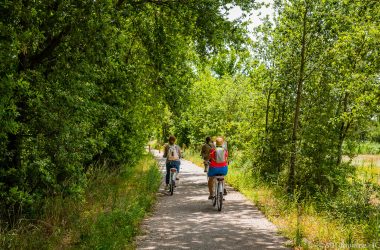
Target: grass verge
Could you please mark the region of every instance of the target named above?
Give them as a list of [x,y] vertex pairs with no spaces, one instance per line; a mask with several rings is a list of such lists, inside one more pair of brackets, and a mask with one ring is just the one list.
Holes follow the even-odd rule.
[[[367,225],[358,223],[346,223],[332,216],[328,211],[322,212],[316,210],[313,201],[306,203],[299,204],[295,201],[291,201],[280,187],[259,181],[249,173],[231,163],[226,179],[229,184],[242,193],[250,200],[255,203],[258,207],[266,216],[271,221],[278,227],[280,233],[292,241],[289,245],[294,246],[300,246],[296,249],[355,249],[359,248],[363,249],[374,249],[378,243],[366,243],[364,232]],[[198,153],[188,150],[185,157],[202,168],[202,162]]]
[[89,173],[89,184],[84,199],[80,201],[70,198],[57,197],[53,199],[49,199],[43,209],[42,218],[38,220],[22,220],[11,230],[0,230],[0,249],[134,249],[133,240],[139,230],[139,224],[151,207],[155,200],[155,194],[159,186],[161,177],[155,159],[150,155],[146,154],[135,166],[126,166],[117,171],[110,171],[102,168],[94,169]]

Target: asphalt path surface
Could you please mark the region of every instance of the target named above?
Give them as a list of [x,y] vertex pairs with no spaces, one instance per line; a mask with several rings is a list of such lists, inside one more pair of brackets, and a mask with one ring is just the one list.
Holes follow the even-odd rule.
[[[189,161],[181,160],[180,179],[172,197],[166,190],[164,177],[158,193],[158,200],[153,212],[142,224],[142,235],[138,236],[136,241],[137,249],[260,249],[289,249],[284,246],[286,239],[278,235],[276,227],[270,222],[265,217],[256,207],[241,194],[230,187],[226,186],[228,193],[223,204],[222,212],[217,211],[208,198],[207,178],[203,170]],[[161,172],[165,175],[165,159],[156,151],[152,151],[159,162]]]

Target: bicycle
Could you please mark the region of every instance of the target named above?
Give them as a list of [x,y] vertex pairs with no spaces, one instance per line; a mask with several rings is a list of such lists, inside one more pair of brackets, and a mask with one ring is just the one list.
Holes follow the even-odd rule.
[[175,168],[170,168],[170,172],[169,185],[169,191],[170,195],[173,195],[175,186],[176,177],[177,173],[177,169]]
[[[224,184],[224,176],[222,175],[216,175],[218,176],[213,176],[215,177],[214,182],[214,196],[212,200],[214,208],[216,205],[219,212],[220,210],[221,212],[223,204]],[[215,180],[216,178],[216,182]]]

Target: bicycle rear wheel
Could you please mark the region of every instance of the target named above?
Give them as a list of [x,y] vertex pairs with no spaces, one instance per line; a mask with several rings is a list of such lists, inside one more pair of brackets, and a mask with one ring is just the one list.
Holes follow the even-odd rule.
[[169,188],[170,195],[173,195],[174,191],[174,186],[175,185],[171,184],[170,183]]
[[174,188],[175,184],[173,179],[174,177],[173,173],[170,174],[170,178],[169,189],[170,195],[173,195],[174,191]]
[[223,200],[223,193],[221,192],[220,191],[218,195],[218,199],[217,203],[218,205],[217,208],[218,206],[218,211],[221,211],[222,210]]
[[218,181],[217,188],[217,198],[216,200],[218,211],[221,211],[222,210],[223,200],[223,192],[220,191],[223,190],[222,183]]

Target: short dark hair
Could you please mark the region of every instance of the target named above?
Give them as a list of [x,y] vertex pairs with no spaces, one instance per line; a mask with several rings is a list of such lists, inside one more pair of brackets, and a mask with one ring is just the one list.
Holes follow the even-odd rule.
[[174,135],[170,135],[169,138],[169,142],[173,142],[173,144],[176,140],[176,137]]
[[211,141],[211,137],[209,136],[207,137],[206,138],[206,143],[209,143]]

